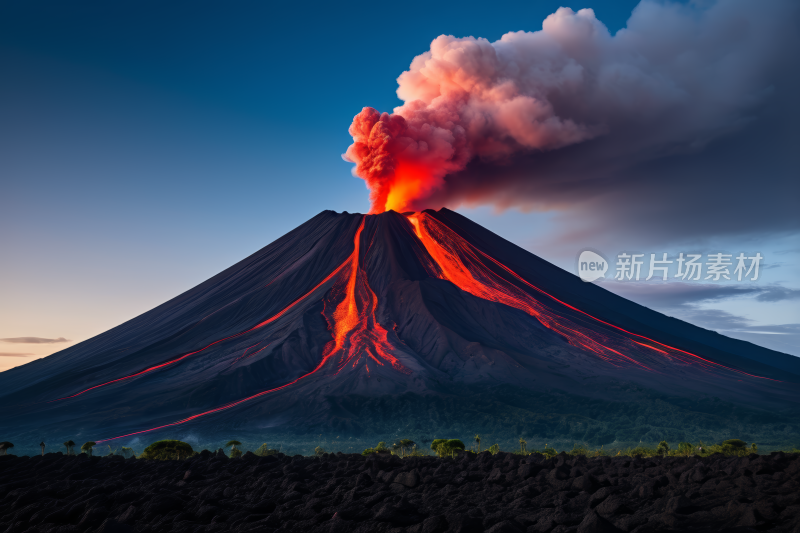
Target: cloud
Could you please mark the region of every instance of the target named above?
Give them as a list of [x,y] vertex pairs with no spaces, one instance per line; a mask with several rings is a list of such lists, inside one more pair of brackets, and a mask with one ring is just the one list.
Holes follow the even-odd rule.
[[729,337],[750,342],[766,348],[797,356],[800,356],[800,324],[794,323],[773,325],[753,325],[752,321],[721,310],[707,309],[693,309],[680,318],[700,326],[717,331]]
[[770,335],[800,335],[800,324],[784,324],[780,325],[772,325],[750,326],[746,326],[740,329],[740,331],[751,333]]
[[774,302],[800,298],[800,289],[794,289],[775,284],[764,286],[717,284],[707,284],[680,282],[656,283],[629,283],[609,280],[600,282],[603,287],[615,293],[648,307],[663,308],[676,308],[711,302],[716,302],[724,299],[750,296],[759,301]]
[[799,3],[787,0],[738,0],[680,3],[643,0],[634,10],[625,28],[612,36],[591,10],[560,9],[546,19],[540,31],[508,33],[495,43],[481,38],[441,36],[398,79],[398,96],[406,102],[391,115],[370,114],[371,120],[358,121],[348,159],[359,164],[355,173],[368,181],[373,193],[373,207],[426,208],[491,205],[496,207],[562,211],[566,213],[559,227],[567,233],[589,227],[588,234],[635,234],[662,241],[706,235],[753,234],[768,231],[800,231],[800,186],[793,154],[798,143],[800,71],[792,67],[793,50],[800,48],[796,24]]
[[774,286],[766,289],[755,298],[759,301],[766,302],[775,302],[785,300],[796,299],[800,298],[800,289],[794,289],[778,286]]
[[722,310],[714,309],[692,309],[681,318],[697,325],[718,331],[729,331],[734,330],[739,331],[747,329],[752,322],[748,319]]
[[17,337],[15,338],[6,338],[0,339],[0,342],[3,342],[19,344],[47,344],[67,342],[71,342],[72,341],[62,337],[54,339],[35,337]]
[[755,300],[772,302],[800,298],[800,290],[787,288],[777,284],[759,287],[745,285],[697,284],[682,282],[656,283],[627,283],[616,281],[603,281],[599,285],[630,300],[701,327],[719,332],[727,336],[750,342],[774,350],[800,356],[800,324],[791,323],[783,324],[755,325],[752,320],[720,309],[708,309],[700,306],[711,303],[717,303],[736,298],[754,298]]
[[795,249],[791,249],[775,251],[774,253],[779,255],[792,254],[800,253],[800,248],[793,248]]
[[36,354],[30,353],[16,353],[0,352],[0,357],[23,357],[32,356]]

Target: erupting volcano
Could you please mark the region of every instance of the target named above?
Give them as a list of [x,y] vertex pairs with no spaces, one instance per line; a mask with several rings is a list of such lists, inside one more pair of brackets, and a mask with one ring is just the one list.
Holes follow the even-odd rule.
[[714,397],[753,409],[796,409],[799,404],[800,363],[798,359],[713,333],[656,313],[587,283],[508,242],[450,210],[399,213],[392,211],[371,215],[324,212],[253,255],[175,299],[101,335],[46,358],[0,374],[3,426],[20,432],[57,433],[79,430],[99,442],[159,431],[220,432],[235,429],[255,433],[279,428],[306,431],[328,428],[338,433],[361,432],[376,420],[434,433],[406,411],[376,411],[379,402],[413,398],[466,400],[478,389],[485,399],[504,386],[536,394],[556,392],[593,401],[635,401],[643,390],[673,398]]

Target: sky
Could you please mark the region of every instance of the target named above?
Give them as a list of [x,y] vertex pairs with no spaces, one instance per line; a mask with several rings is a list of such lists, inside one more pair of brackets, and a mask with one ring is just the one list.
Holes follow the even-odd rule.
[[[237,2],[34,2],[0,3],[0,372],[76,344],[155,307],[253,253],[324,209],[366,213],[370,206],[367,188],[341,156],[353,141],[347,128],[365,105],[387,113],[404,103],[397,97],[398,77],[441,35],[499,40],[509,32],[536,32],[557,8],[590,9],[613,37],[626,28],[633,14],[647,11],[636,2],[407,2],[402,5],[367,3],[342,4]],[[651,149],[646,157],[623,150],[642,135],[627,122],[609,119],[605,132],[575,146],[521,155],[512,161],[474,161],[461,172],[467,184],[500,184],[503,200],[447,197],[452,207],[500,235],[575,274],[579,252],[592,248],[614,264],[619,253],[699,253],[762,254],[761,275],[757,281],[680,281],[631,281],[599,280],[600,285],[659,311],[767,347],[800,356],[800,189],[797,176],[798,117],[797,10],[786,2],[735,2],[730,10],[762,25],[751,31],[732,15],[713,38],[696,44],[739,75],[723,87],[709,87],[710,103],[737,112],[702,124],[704,135],[689,139],[680,127],[688,118],[641,115],[643,129],[679,133]],[[627,163],[600,174],[586,164],[600,153],[621,154]],[[715,2],[680,4],[683,15],[700,20]],[[662,26],[687,41],[667,20]]]

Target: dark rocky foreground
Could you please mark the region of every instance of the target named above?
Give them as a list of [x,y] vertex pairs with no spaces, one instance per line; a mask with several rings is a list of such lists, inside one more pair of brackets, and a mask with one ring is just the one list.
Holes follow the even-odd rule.
[[800,532],[800,455],[777,452],[768,456],[646,459],[622,457],[521,456],[503,453],[465,454],[456,459],[410,458],[332,454],[319,458],[278,456],[258,457],[248,453],[241,459],[231,459],[205,451],[189,460],[162,462],[117,458],[64,457],[60,453],[34,457],[0,456],[0,531],[14,532],[252,531],[351,532],[526,532],[775,531]]

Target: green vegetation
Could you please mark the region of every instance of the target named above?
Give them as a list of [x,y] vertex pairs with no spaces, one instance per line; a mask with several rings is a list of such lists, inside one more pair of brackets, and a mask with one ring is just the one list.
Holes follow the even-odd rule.
[[4,442],[0,442],[0,455],[6,455],[7,451],[7,449],[15,447],[14,446],[14,444],[8,441],[2,441]]
[[[728,456],[744,456],[757,452],[757,445],[753,442],[749,447],[745,441],[738,439],[730,439],[717,444],[707,445],[700,441],[696,445],[686,442],[681,442],[674,448],[670,447],[667,441],[662,441],[654,448],[641,445],[617,450],[614,456],[647,457],[682,457],[695,456],[705,457],[718,453]],[[610,455],[601,450],[591,450],[582,447],[577,454],[575,449],[569,454],[574,455],[578,454],[587,456]]]
[[440,457],[450,457],[454,456],[456,452],[465,450],[465,445],[460,439],[436,439],[432,441],[431,448]]
[[92,456],[92,449],[95,445],[96,447],[96,442],[90,441],[88,441],[81,446],[81,451],[85,453],[90,457]]
[[668,453],[670,449],[669,444],[665,441],[661,441],[658,446],[657,449],[657,453],[664,456],[668,455]]
[[393,445],[393,449],[401,451],[400,452],[401,457],[404,457],[406,454],[406,450],[412,449],[416,446],[415,442],[409,439],[402,439]]
[[422,443],[422,435],[457,436],[472,446],[474,434],[481,435],[481,451],[497,441],[505,451],[516,449],[519,436],[525,435],[529,449],[542,447],[546,442],[568,452],[574,442],[581,442],[594,449],[604,445],[606,450],[636,445],[640,441],[654,447],[661,441],[667,441],[674,448],[677,442],[720,442],[735,436],[748,442],[754,441],[769,451],[800,446],[800,428],[796,411],[769,411],[726,402],[710,395],[688,398],[671,396],[630,383],[621,381],[611,385],[605,400],[566,393],[555,389],[537,392],[509,385],[489,386],[451,385],[449,396],[430,396],[408,393],[396,397],[374,398],[354,395],[340,400],[340,408],[348,412],[353,434],[363,433],[370,441],[393,435],[402,427],[401,435]]
[[192,448],[188,443],[176,440],[161,440],[150,445],[146,448],[141,456],[142,459],[161,460],[179,460],[187,458],[195,454]]
[[[545,448],[541,450],[531,450],[530,454],[538,453],[546,456],[551,457],[557,455],[558,451],[552,447],[548,447],[548,444],[545,444]],[[583,446],[574,445],[576,446],[573,449],[572,455],[590,455],[591,453],[588,449]]]
[[263,443],[254,453],[258,456],[262,456],[263,457],[279,453],[278,449],[273,449],[269,448],[267,444]]
[[[705,457],[715,454],[742,457],[758,453],[758,446],[741,439],[727,439],[709,445],[700,440],[695,443],[684,441],[670,443],[666,438],[657,443],[643,443],[630,447],[593,447],[584,442],[574,444],[571,450],[567,448],[560,449],[545,443],[544,448],[534,449],[523,436],[516,439],[519,447],[512,450],[505,448],[505,452],[525,456],[536,454],[552,457],[560,453],[572,456],[599,457],[603,456],[644,458],[659,457]],[[426,445],[421,451],[413,440],[406,438],[397,440],[389,447],[383,440],[373,447],[365,449],[361,454],[365,456],[377,453],[391,453],[401,458],[414,457],[431,457],[431,452],[426,451],[428,442],[431,450],[440,458],[455,458],[458,453],[476,454],[481,448],[481,435],[475,435],[473,444],[469,450],[461,439],[434,439],[419,437]],[[197,455],[190,444],[176,440],[160,440],[149,445],[139,457],[146,459],[161,460],[182,460]],[[133,449],[128,447],[114,448],[107,446],[106,457],[119,455],[125,458],[136,458]],[[242,442],[232,439],[224,445],[231,448],[229,457],[234,458],[243,457]],[[318,457],[330,453],[353,453],[353,447],[330,452],[318,444],[313,450],[312,456]],[[258,456],[278,455],[281,450],[271,448],[264,442],[254,453]],[[90,440],[81,446],[81,452],[91,457],[96,443]],[[495,443],[482,450],[495,455],[501,451],[500,444]],[[75,455],[74,442],[70,440],[64,443],[68,455]],[[0,442],[0,456],[14,445],[9,442]],[[782,448],[785,453],[800,453],[800,449],[796,446]],[[45,445],[41,442],[42,454]],[[513,443],[506,442],[505,447]]]
[[380,441],[374,448],[368,448],[363,451],[362,455],[366,456],[370,454],[383,452],[384,453],[390,451],[386,445],[384,441]]
[[367,456],[371,454],[391,452],[393,454],[402,457],[414,457],[423,456],[426,455],[417,450],[415,442],[410,439],[401,439],[393,444],[389,449],[384,441],[379,442],[374,448],[367,448],[361,453],[363,456]]
[[240,446],[242,442],[235,440],[231,440],[226,443],[225,447],[231,447],[230,458],[239,458],[242,456],[242,452],[235,446]]

